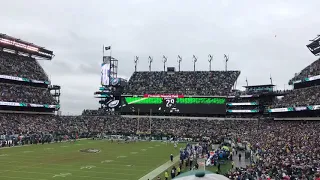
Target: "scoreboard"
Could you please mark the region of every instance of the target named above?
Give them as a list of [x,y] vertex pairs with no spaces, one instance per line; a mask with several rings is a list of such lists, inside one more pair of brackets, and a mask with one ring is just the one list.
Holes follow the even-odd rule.
[[226,97],[197,97],[193,96],[173,95],[145,95],[143,96],[122,96],[120,99],[121,104],[119,107],[122,112],[133,113],[131,112],[149,113],[150,111],[153,113],[163,113],[168,114],[172,113],[191,114],[226,114]]

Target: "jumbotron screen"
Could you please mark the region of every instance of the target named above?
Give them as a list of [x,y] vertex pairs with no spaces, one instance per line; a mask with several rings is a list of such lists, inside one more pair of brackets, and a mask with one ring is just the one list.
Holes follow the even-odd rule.
[[177,95],[145,95],[143,96],[131,96],[121,97],[121,105],[120,107],[122,112],[126,112],[131,113],[133,112],[138,113],[138,111],[141,113],[149,113],[150,111],[153,113],[163,113],[168,114],[172,113],[191,114],[226,114],[226,99],[223,97],[196,97]]

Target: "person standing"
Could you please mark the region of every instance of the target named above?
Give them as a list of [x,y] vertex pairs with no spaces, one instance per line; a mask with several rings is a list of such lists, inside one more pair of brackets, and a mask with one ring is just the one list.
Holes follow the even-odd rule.
[[239,153],[238,157],[239,155],[239,161],[241,161],[241,153]]
[[169,176],[167,171],[165,171],[165,175],[163,176],[165,176],[165,180],[168,180]]
[[190,156],[190,160],[189,167],[190,165],[190,170],[192,170],[193,166],[193,159],[194,159],[193,155]]
[[176,173],[176,169],[174,165],[173,168],[171,170],[171,179],[175,178]]
[[177,176],[179,176],[181,172],[181,170],[179,166],[177,168]]
[[173,162],[173,154],[171,154],[170,157],[171,162]]

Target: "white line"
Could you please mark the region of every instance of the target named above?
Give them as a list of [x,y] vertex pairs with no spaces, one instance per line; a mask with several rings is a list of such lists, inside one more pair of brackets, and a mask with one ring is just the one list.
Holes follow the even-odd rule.
[[179,156],[174,157],[173,162],[169,161],[168,161],[162,165],[152,171],[139,179],[140,180],[154,179],[155,178],[161,173],[166,170],[179,161],[179,157],[181,156],[177,155]]
[[20,177],[10,176],[6,176],[0,175],[0,180],[1,178],[1,177],[14,179],[18,179],[31,180],[48,180],[46,179],[38,179],[32,178]]
[[[8,170],[5,172],[20,172],[30,174],[38,174],[47,175],[51,175],[53,176],[58,174],[52,173],[36,172],[26,171],[22,171]],[[129,179],[110,178],[104,177],[86,176],[82,176],[76,175],[78,176],[71,176],[74,177],[82,177],[92,179],[90,178],[103,179],[113,179],[126,180],[131,180]],[[122,173],[120,174],[124,175],[127,173]],[[1,174],[0,176],[1,178]]]

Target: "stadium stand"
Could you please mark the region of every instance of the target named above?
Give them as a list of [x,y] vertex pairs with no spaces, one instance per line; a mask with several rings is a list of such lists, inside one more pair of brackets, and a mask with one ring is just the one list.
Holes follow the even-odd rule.
[[316,105],[320,104],[320,86],[311,86],[313,87],[308,87],[299,89],[295,89],[291,91],[285,96],[280,100],[276,101],[273,107],[277,108],[286,107],[294,107],[303,106]]
[[0,52],[0,73],[1,75],[5,75],[17,77],[26,78],[35,80],[48,81],[48,78],[46,74],[43,69],[35,59],[30,57],[24,56],[19,55],[6,52]]
[[13,102],[36,103],[34,104],[55,104],[57,103],[51,95],[48,89],[46,88],[40,88],[22,85],[8,84],[0,83],[0,88],[1,92],[0,101]]
[[300,73],[296,74],[295,77],[294,77],[289,81],[292,82],[302,80],[305,78],[311,77],[314,76],[320,75],[320,59],[317,60],[303,69]]
[[174,94],[195,95],[226,95],[230,92],[232,87],[240,74],[240,71],[184,71],[180,72],[175,72],[172,74],[164,72],[134,72],[129,81],[127,86],[124,91],[125,94],[169,94],[176,93]]
[[314,178],[320,165],[320,143],[318,140],[320,133],[318,129],[320,121],[309,121],[305,122],[297,121],[258,121],[254,120],[248,121],[232,121],[226,120],[218,121],[207,119],[185,118],[152,118],[152,128],[150,132],[149,128],[149,118],[139,118],[139,127],[137,124],[137,119],[117,116],[112,117],[68,116],[52,116],[34,115],[0,114],[0,133],[8,135],[27,133],[31,136],[40,138],[43,137],[42,133],[49,132],[60,134],[63,133],[77,132],[80,134],[87,134],[91,132],[104,132],[108,134],[135,134],[137,130],[144,131],[148,131],[155,135],[173,135],[177,137],[189,137],[195,139],[205,137],[211,137],[213,140],[220,141],[224,138],[229,138],[236,142],[250,142],[250,146],[253,152],[253,159],[255,166],[239,170],[234,170],[225,175],[229,177],[250,175],[255,177],[260,176],[269,176],[275,179],[279,179],[285,175],[299,179]]
[[[48,88],[41,87],[37,87],[36,84],[23,84],[17,81],[13,82],[10,82],[0,82],[0,90],[1,92],[0,97],[0,101],[7,102],[27,103],[38,104],[42,105],[47,104],[52,105],[57,104],[57,102],[50,93]],[[1,51],[0,54],[0,74],[10,76],[35,80],[48,81],[48,77],[36,59],[29,57],[10,53]]]

